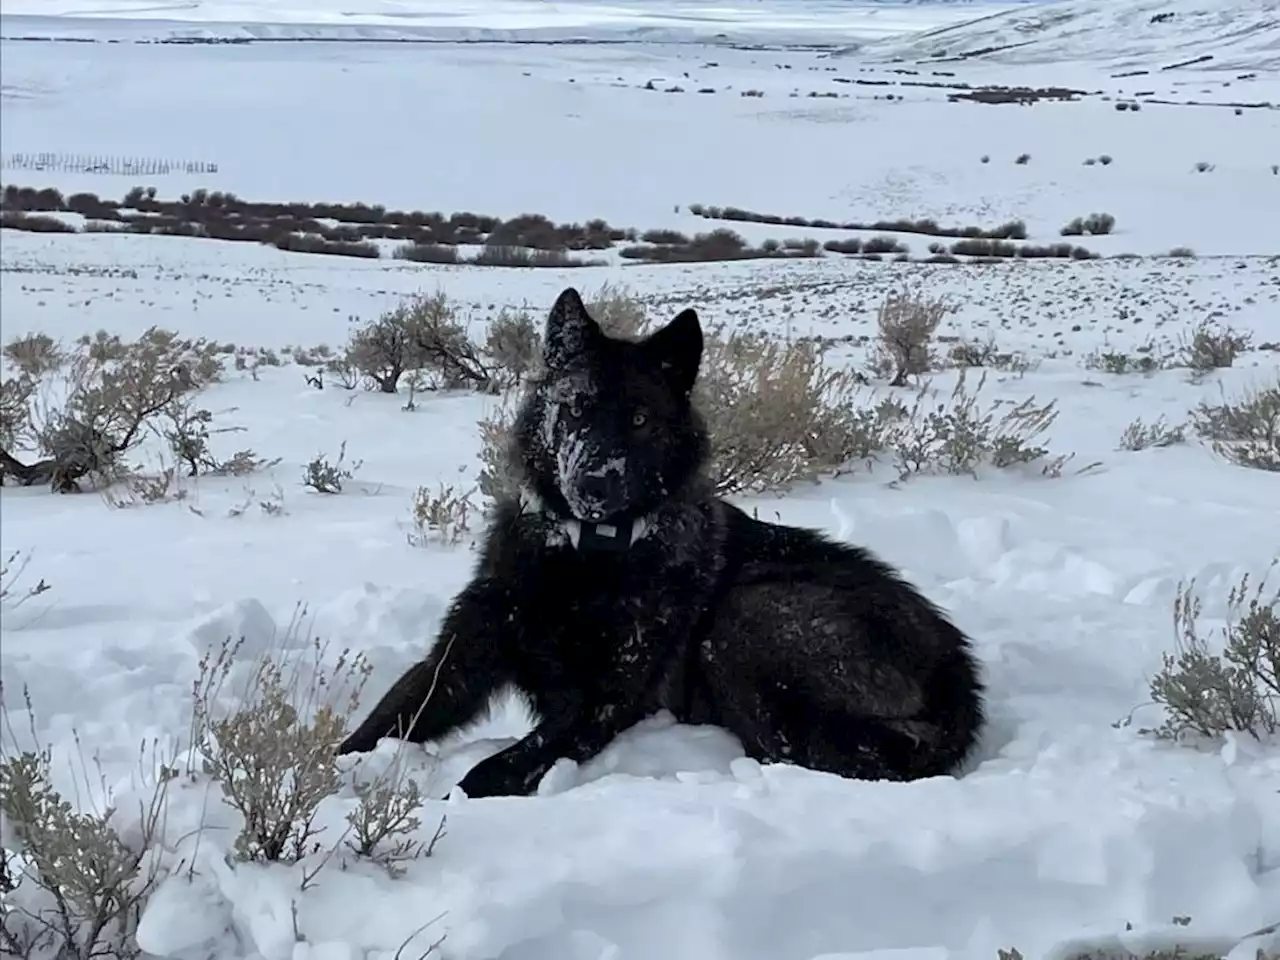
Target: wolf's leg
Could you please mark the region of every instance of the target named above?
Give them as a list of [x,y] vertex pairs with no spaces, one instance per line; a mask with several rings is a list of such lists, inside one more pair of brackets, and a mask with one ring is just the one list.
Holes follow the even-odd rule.
[[371,751],[381,737],[396,737],[409,742],[420,743],[437,740],[472,721],[484,709],[493,695],[510,680],[493,624],[515,624],[516,618],[504,614],[510,603],[508,589],[493,581],[481,579],[472,581],[453,601],[442,625],[438,640],[428,656],[404,673],[337,750],[339,754]]
[[476,765],[459,784],[470,798],[507,795],[528,795],[557,760],[565,757],[581,763],[593,758],[620,734],[644,718],[652,704],[652,693],[678,650],[679,627],[661,630],[650,629],[619,661],[594,678],[589,691],[562,691],[535,704],[542,721],[523,739]]

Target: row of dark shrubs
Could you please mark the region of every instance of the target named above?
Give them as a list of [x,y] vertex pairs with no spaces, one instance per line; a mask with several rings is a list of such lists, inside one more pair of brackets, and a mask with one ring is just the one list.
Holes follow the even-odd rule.
[[[540,214],[525,214],[506,221],[467,212],[450,214],[391,211],[365,204],[249,203],[225,192],[197,190],[175,202],[155,200],[155,188],[133,188],[120,203],[87,192],[64,197],[59,190],[5,186],[1,207],[11,228],[72,233],[73,228],[53,218],[12,219],[14,215],[72,211],[91,221],[89,230],[189,236],[270,244],[288,250],[313,250],[365,257],[376,257],[375,240],[396,240],[404,244],[407,259],[440,263],[464,262],[457,253],[440,249],[461,245],[479,245],[507,251],[499,258],[509,262],[518,248],[547,253],[610,249],[618,241],[633,242],[621,252],[628,259],[660,261],[815,255],[817,240],[768,241],[757,248],[726,240],[735,233],[723,229],[692,239],[675,230],[636,231],[614,228],[598,218],[585,224],[558,225]],[[720,208],[693,204],[689,211],[705,218],[822,229],[873,230],[981,240],[1023,240],[1027,235],[1025,223],[1015,220],[993,228],[941,226],[931,219],[857,223],[760,214],[734,207]],[[906,252],[891,236],[829,241],[826,250],[853,255],[874,255]],[[584,261],[545,256],[539,261],[562,266]],[[1091,228],[1101,215],[1093,215],[1082,232],[1099,233],[1110,230]],[[353,217],[355,222],[331,223],[345,217]]]
[[[624,259],[654,263],[683,263],[778,258],[810,258],[822,256],[823,251],[878,261],[888,254],[901,261],[909,260],[909,248],[893,237],[831,239],[822,244],[811,238],[767,239],[755,247],[734,231],[723,228],[690,237],[672,230],[650,230],[640,237],[645,242],[624,247],[618,252]],[[572,267],[601,265],[604,261],[579,257],[565,251],[537,249],[522,245],[489,241],[476,254],[465,258],[454,244],[405,242],[392,251],[395,258],[420,263],[523,267]],[[374,259],[382,257],[380,246],[368,240],[331,239],[308,233],[284,233],[262,238],[242,234],[228,235],[209,230],[209,225],[177,221],[148,224],[149,229],[98,222],[88,223],[85,232],[120,232],[240,240],[258,239],[281,250]],[[963,256],[987,263],[1012,258],[1094,259],[1100,255],[1083,247],[1063,242],[1044,246],[973,237],[950,244],[930,243],[928,263],[958,263]],[[34,232],[75,234],[79,228],[53,216],[5,211],[0,212],[0,227]]]
[[745,238],[733,231],[722,228],[688,238],[675,231],[650,231],[642,236],[649,244],[626,246],[619,252],[622,258],[650,262],[696,262],[778,258],[809,258],[821,256],[820,242],[811,238],[791,238],[781,241],[770,239],[764,241],[758,246],[751,246]]
[[[531,249],[527,247],[488,242],[472,257],[462,257],[456,245],[408,242],[396,247],[393,257],[418,262],[445,264],[472,264],[486,266],[568,267],[600,265],[605,261],[584,259],[562,251]],[[378,245],[368,240],[335,240],[304,233],[284,233],[262,238],[261,242],[289,252],[318,253],[377,260],[383,255]],[[103,223],[92,223],[86,226],[85,232],[151,233],[170,236],[207,237],[214,239],[250,240],[260,238],[243,235],[228,236],[205,232],[205,226],[182,222],[159,224],[148,230],[126,229]],[[46,215],[6,212],[0,213],[0,227],[46,233],[79,233],[76,227],[56,217]]]
[[313,234],[327,241],[351,243],[382,238],[420,244],[493,244],[547,250],[602,250],[635,238],[635,231],[619,229],[598,218],[583,224],[557,224],[542,215],[526,214],[508,220],[467,212],[449,214],[399,211],[368,204],[290,203],[249,203],[228,192],[196,190],[173,201],[157,200],[155,188],[134,187],[121,201],[108,200],[91,193],[77,193],[65,198],[60,191],[7,185],[0,196],[0,208],[8,212],[31,213],[73,212],[95,221],[120,224],[132,232],[181,232],[180,223],[204,227],[203,235],[224,239],[273,243],[279,237],[294,233]]
[[947,99],[951,102],[965,101],[992,104],[1014,103],[1026,105],[1045,100],[1052,101],[1074,101],[1086,95],[1086,91],[1056,86],[1043,88],[991,86],[966,92],[949,94]]
[[[901,262],[909,259],[909,248],[891,237],[833,239],[821,244],[813,238],[767,239],[755,247],[734,231],[720,229],[690,238],[673,230],[650,231],[641,236],[645,243],[626,246],[618,252],[623,259],[654,263],[683,263],[761,259],[820,257],[824,251],[876,261],[889,254]],[[470,258],[462,255],[456,245],[405,242],[394,249],[392,257],[419,263],[522,267],[573,267],[601,265],[604,261],[579,257],[566,252],[489,242]],[[963,256],[983,263],[1013,258],[1049,258],[1092,259],[1099,255],[1085,248],[1064,243],[1041,246],[978,238],[957,241],[948,248],[940,243],[930,244],[928,263],[958,263]],[[368,240],[331,240],[312,234],[286,233],[263,241],[281,250],[374,259],[382,257],[380,246]],[[34,232],[74,234],[80,232],[75,226],[53,216],[6,211],[0,214],[0,227]],[[205,232],[208,226],[176,222],[163,224],[148,232],[161,235],[231,239],[253,239],[245,236],[221,237]],[[138,232],[107,223],[89,223],[85,232]]]
[[1022,240],[1027,238],[1026,224],[1020,220],[1010,221],[993,228],[942,226],[932,219],[918,219],[880,220],[872,222],[838,221],[791,216],[787,217],[760,213],[735,207],[718,207],[695,203],[687,207],[692,214],[709,219],[822,229],[853,231],[877,231],[963,238],[1013,239]]

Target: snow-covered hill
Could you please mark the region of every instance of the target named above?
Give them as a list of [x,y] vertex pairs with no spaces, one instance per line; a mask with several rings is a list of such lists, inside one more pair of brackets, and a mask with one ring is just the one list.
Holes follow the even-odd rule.
[[38,37],[126,40],[201,39],[547,42],[563,41],[743,43],[843,45],[928,30],[1005,9],[1026,0],[655,0],[426,0],[73,0],[6,0],[0,22],[3,38]]
[[1228,70],[1271,70],[1280,68],[1280,0],[1060,0],[1049,3],[1021,6],[967,22],[939,27],[905,38],[892,38],[861,49],[858,55],[915,60],[974,58],[1009,64],[1030,64],[1048,62],[1089,62],[1118,67],[1163,67],[1207,57],[1200,67]]

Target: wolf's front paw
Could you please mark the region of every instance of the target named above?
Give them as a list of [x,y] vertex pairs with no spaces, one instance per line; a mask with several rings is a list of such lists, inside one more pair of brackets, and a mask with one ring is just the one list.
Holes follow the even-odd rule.
[[503,796],[526,796],[531,793],[543,771],[529,768],[522,764],[513,763],[511,759],[499,753],[480,762],[467,773],[458,785],[470,799]]

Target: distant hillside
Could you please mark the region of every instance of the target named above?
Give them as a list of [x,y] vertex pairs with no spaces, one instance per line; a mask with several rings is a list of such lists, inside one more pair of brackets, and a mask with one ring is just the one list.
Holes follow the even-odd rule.
[[913,61],[952,58],[978,59],[1009,64],[1074,61],[1100,63],[1118,67],[1160,67],[1205,56],[1204,69],[1267,70],[1280,68],[1280,0],[1061,0],[1019,7],[965,22],[866,45],[860,52],[876,59],[902,58]]

